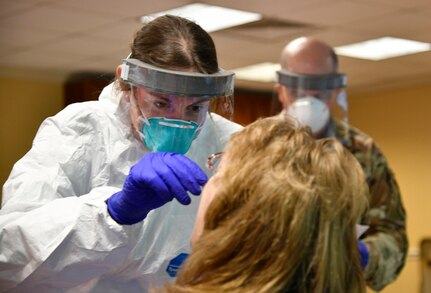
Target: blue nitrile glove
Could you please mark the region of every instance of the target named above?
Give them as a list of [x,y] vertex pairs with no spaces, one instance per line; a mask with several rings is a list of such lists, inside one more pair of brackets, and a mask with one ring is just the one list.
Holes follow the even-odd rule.
[[358,246],[360,254],[360,260],[362,269],[364,269],[368,263],[369,259],[369,252],[367,247],[364,242],[360,241],[358,241]]
[[191,199],[187,193],[189,190],[192,194],[199,195],[201,192],[201,185],[204,185],[208,179],[206,175],[199,166],[188,158],[180,154],[163,152],[157,152],[144,155],[131,169],[124,183],[123,188],[120,192],[114,194],[107,200],[108,210],[113,219],[121,224],[134,224],[143,220],[150,211],[160,207],[175,198],[183,205],[187,205],[191,203]]

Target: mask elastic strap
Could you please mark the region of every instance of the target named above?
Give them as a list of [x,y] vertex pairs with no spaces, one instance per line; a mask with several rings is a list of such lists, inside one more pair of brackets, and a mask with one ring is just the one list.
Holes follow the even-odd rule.
[[149,121],[145,114],[143,112],[137,100],[137,96],[135,94],[134,87],[131,83],[130,85],[131,91],[131,99],[130,99],[132,107],[134,107],[138,110],[140,114],[140,118],[139,119],[143,121],[144,124],[150,125]]
[[130,94],[131,92],[130,100],[131,106],[139,111],[140,115],[138,119],[138,120],[140,127],[137,127],[134,122],[132,124],[135,131],[143,142],[145,139],[144,135],[141,129],[144,124],[150,125],[148,118],[145,116],[141,109],[137,100],[137,98],[135,95],[134,87],[132,84],[128,84],[130,85]]

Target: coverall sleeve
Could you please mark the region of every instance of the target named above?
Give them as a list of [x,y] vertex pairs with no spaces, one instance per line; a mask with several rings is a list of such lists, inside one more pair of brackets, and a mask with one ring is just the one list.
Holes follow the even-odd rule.
[[408,249],[408,242],[406,232],[406,216],[401,197],[399,188],[395,179],[394,175],[390,169],[385,158],[377,146],[373,143],[368,159],[370,168],[364,170],[367,172],[367,179],[370,191],[369,198],[369,208],[366,215],[362,218],[362,224],[369,225],[369,229],[361,238],[365,243],[369,250],[370,256],[368,264],[365,269],[365,276],[368,286],[377,291],[382,289],[387,285],[396,279],[405,263]]
[[[71,288],[77,284],[83,284],[110,270],[121,263],[121,256],[127,255],[129,241],[124,228],[113,221],[108,215],[105,202],[106,198],[121,189],[114,186],[102,186],[101,170],[106,167],[103,149],[104,145],[98,129],[94,132],[93,121],[89,116],[78,114],[83,109],[76,109],[45,120],[39,129],[30,151],[16,163],[3,189],[3,201],[0,213],[0,282],[2,289],[12,289],[24,292],[31,292],[32,284],[46,283],[46,292],[51,292],[53,287]],[[72,126],[64,121],[74,121]],[[79,275],[73,273],[79,271]]]

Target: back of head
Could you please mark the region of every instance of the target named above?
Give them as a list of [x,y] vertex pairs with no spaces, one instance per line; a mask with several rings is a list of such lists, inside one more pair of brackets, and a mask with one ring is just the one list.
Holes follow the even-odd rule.
[[286,45],[282,52],[280,64],[281,64],[282,68],[296,73],[305,74],[328,74],[338,72],[338,59],[333,49],[329,45],[322,41],[312,37],[301,37],[296,39],[295,39]]
[[220,292],[360,292],[364,289],[355,236],[355,224],[365,206],[366,183],[360,167],[352,155],[334,140],[315,141],[306,128],[299,127],[290,122],[272,118],[268,118],[256,121],[233,136],[226,151],[227,162],[214,183],[218,184],[217,193],[206,214],[204,232],[195,245],[184,269],[177,278],[177,287],[173,287],[172,292]]
[[215,46],[213,41],[209,34],[194,22],[181,17],[170,15],[163,15],[145,24],[137,33],[131,47],[131,58],[135,58],[152,65],[161,68],[187,71],[191,70],[210,74],[218,71],[218,65]]

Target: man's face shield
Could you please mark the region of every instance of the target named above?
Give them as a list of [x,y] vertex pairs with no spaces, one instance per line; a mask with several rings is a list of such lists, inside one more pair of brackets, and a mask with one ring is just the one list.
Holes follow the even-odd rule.
[[339,73],[329,74],[320,74],[316,75],[306,74],[300,74],[284,70],[277,71],[278,81],[281,85],[285,86],[293,91],[299,97],[304,94],[309,95],[317,95],[324,99],[327,98],[328,92],[335,90],[345,88],[347,83],[347,77],[343,74]]
[[348,120],[348,112],[347,101],[345,91],[347,80],[346,75],[337,73],[317,75],[299,74],[285,70],[277,71],[278,83],[286,88],[287,96],[287,112],[290,113],[303,123],[311,127],[313,133],[317,133],[323,129],[329,121],[330,116],[346,121]]
[[155,67],[135,59],[127,59],[123,61],[121,79],[131,85],[131,102],[132,108],[137,109],[141,118],[137,127],[144,142],[150,151],[171,151],[181,153],[186,153],[199,132],[205,121],[208,112],[216,112],[228,118],[233,116],[233,88],[234,74],[230,72],[220,71],[214,74],[205,74],[194,72],[185,72],[168,70]]

